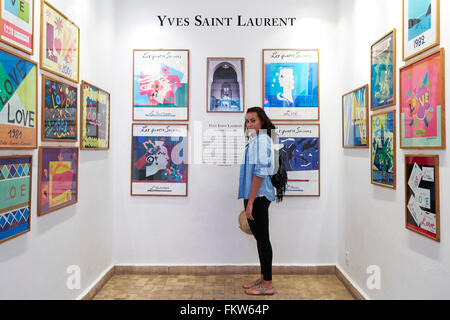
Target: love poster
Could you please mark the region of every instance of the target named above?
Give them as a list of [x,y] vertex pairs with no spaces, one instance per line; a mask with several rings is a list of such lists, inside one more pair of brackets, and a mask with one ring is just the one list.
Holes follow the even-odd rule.
[[109,93],[90,84],[82,80],[82,86],[81,84],[82,92],[81,97],[82,101],[81,124],[81,133],[82,137],[81,142],[81,149],[85,150],[88,149],[109,149],[109,131],[110,127],[109,123],[110,119],[110,95]]
[[77,203],[78,167],[78,148],[62,147],[40,147],[39,152],[39,174],[38,215],[40,216]]
[[49,4],[43,0],[42,4],[41,39],[41,68],[72,81],[78,83],[79,79],[79,51],[80,31],[78,27],[71,21]]
[[34,0],[1,0],[1,19],[0,40],[28,54],[33,54],[34,40],[33,42],[34,30]]
[[42,84],[43,88],[42,117],[42,140],[53,141],[68,141],[77,142],[77,101],[78,89],[66,83],[62,82],[43,76]]
[[36,124],[37,116],[36,112],[37,108],[37,65],[33,62],[29,60],[13,54],[3,49],[0,53],[0,149],[35,149],[37,146],[37,128]]
[[0,204],[0,243],[6,241],[29,231],[30,227],[31,184],[32,156],[8,156],[6,157],[0,157],[0,195],[1,199]]
[[444,100],[445,93],[444,82],[444,48],[418,61],[401,68],[400,73],[400,97],[401,101],[400,108],[401,148],[412,148],[416,147],[425,148],[445,148],[445,143]]

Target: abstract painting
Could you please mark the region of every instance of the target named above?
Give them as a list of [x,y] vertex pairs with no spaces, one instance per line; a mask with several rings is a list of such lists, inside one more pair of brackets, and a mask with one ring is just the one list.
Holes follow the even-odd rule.
[[39,154],[38,211],[38,217],[74,204],[78,202],[78,148],[66,147],[39,147]]
[[268,116],[273,120],[319,120],[319,50],[263,49],[263,102],[264,108]]
[[287,125],[276,125],[276,132],[279,139],[278,143],[279,147],[279,152],[283,160],[284,165],[288,175],[288,181],[286,191],[286,196],[301,197],[320,197],[320,128],[319,124],[307,125],[293,124]]
[[342,132],[343,148],[369,148],[368,137],[368,85],[365,86],[361,87],[342,96],[342,111],[343,123]]
[[244,94],[245,90],[244,77],[244,58],[207,58],[207,112],[244,112],[245,98]]
[[189,50],[133,50],[133,120],[171,120],[184,121],[188,120],[189,92]]
[[78,97],[78,88],[64,82],[42,75],[42,88],[43,92],[42,97],[42,141],[63,141],[76,142],[77,140]]
[[33,55],[34,49],[34,0],[0,0],[0,17],[1,21],[0,40],[1,41],[28,54]]
[[132,137],[131,196],[187,196],[187,175],[188,171],[187,164],[187,125],[158,125],[132,124]]
[[405,200],[406,222],[406,228],[439,242],[440,240],[440,216],[439,209],[440,205],[439,196],[439,156],[435,155],[405,155]]
[[372,115],[371,120],[372,137],[371,142],[371,183],[377,185],[389,188],[396,189],[396,141],[395,118],[395,111],[388,112]]
[[445,98],[444,75],[445,71],[444,58],[444,48],[430,54],[418,61],[412,63],[400,69],[400,110],[401,148],[430,148],[441,149],[445,148]]

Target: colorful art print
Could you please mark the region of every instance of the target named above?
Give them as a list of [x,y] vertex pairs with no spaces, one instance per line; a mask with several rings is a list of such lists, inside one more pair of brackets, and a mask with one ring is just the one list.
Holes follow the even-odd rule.
[[283,121],[294,120],[319,120],[319,50],[274,49],[263,49],[263,102],[264,108],[267,114],[271,119]]
[[78,199],[78,148],[68,147],[39,147],[39,172],[38,195],[38,216],[44,215],[77,203]]
[[373,44],[371,48],[371,110],[374,110],[391,106],[396,105],[396,29],[395,29]]
[[80,53],[79,49],[80,39],[80,30],[76,24],[71,21],[65,16],[45,1],[42,1],[41,14],[41,41],[40,64],[41,69],[48,71],[76,83],[79,83],[79,59]]
[[34,51],[34,0],[0,0],[0,18],[1,22],[0,31],[0,41],[5,43],[28,54],[33,55]]
[[245,100],[245,78],[244,73],[245,58],[207,58],[207,112],[244,112]]
[[439,156],[435,155],[405,155],[405,196],[406,228],[425,236],[438,242],[440,241],[440,219],[439,180]]
[[110,95],[109,93],[90,84],[82,80],[81,91],[82,110],[81,113],[81,126],[80,130],[82,138],[80,148],[83,150],[102,150],[109,149],[110,129]]
[[445,69],[444,63],[445,59],[444,49],[440,49],[439,51],[432,53],[420,60],[412,63],[400,69],[400,126],[401,134],[400,138],[401,148],[428,148],[443,149],[446,147],[445,130]]
[[42,116],[41,137],[43,141],[62,141],[77,142],[77,128],[78,106],[78,88],[64,82],[42,75]]
[[396,141],[395,118],[395,111],[388,112],[372,115],[371,120],[372,139],[371,140],[371,183],[377,185],[393,189],[396,189]]
[[343,122],[342,132],[343,148],[369,148],[368,127],[368,85],[365,85],[342,96],[342,124]]
[[0,49],[0,85],[2,89],[0,92],[0,149],[35,149],[37,145],[37,64],[32,61],[14,54],[4,49]]
[[4,242],[25,233],[30,232],[31,206],[32,165],[32,156],[8,156],[6,157],[0,157],[0,193],[1,197],[0,206],[0,243]]
[[131,192],[131,196],[187,196],[188,167],[187,164],[187,125],[174,125],[164,124],[158,125],[132,124],[132,135]]
[[133,50],[133,120],[163,120],[184,121],[188,121],[189,95],[189,50]]
[[288,174],[288,181],[286,191],[286,196],[297,197],[320,197],[320,126],[317,124],[310,125],[294,124],[278,124],[276,130],[278,137],[279,152],[283,160],[284,165]]
[[405,61],[420,54],[433,47],[439,45],[440,41],[440,0],[403,0],[403,61]]

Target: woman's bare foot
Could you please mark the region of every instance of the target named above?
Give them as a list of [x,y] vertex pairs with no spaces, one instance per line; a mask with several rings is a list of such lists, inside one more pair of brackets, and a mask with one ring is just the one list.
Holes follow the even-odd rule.
[[263,281],[263,277],[261,276],[262,277],[254,281],[243,285],[243,288],[246,289],[250,289],[254,287],[259,286]]

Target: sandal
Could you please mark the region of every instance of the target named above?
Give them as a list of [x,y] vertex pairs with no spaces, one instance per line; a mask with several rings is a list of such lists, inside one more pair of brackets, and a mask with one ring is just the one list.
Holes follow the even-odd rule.
[[273,287],[264,287],[260,285],[257,287],[245,290],[245,293],[249,295],[274,295],[275,292]]
[[246,284],[243,285],[243,288],[246,289],[250,289],[260,285],[262,282],[261,278],[256,280],[250,283]]

